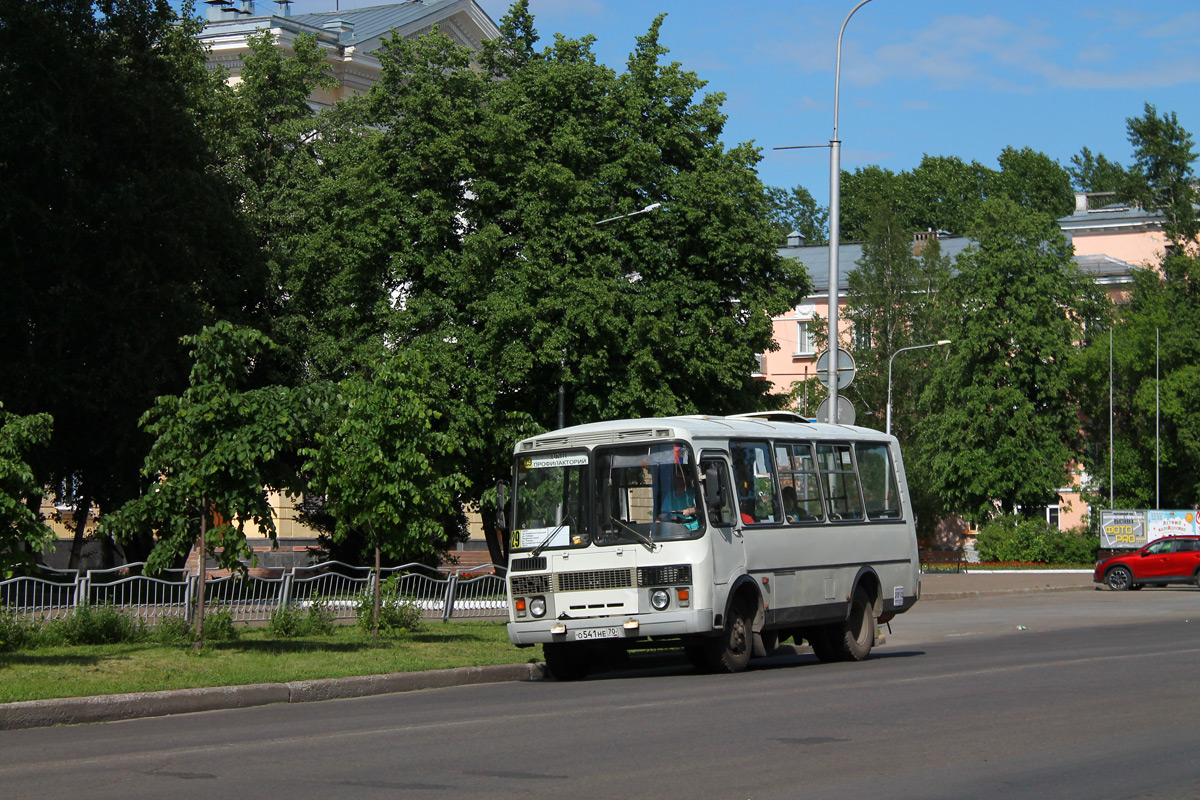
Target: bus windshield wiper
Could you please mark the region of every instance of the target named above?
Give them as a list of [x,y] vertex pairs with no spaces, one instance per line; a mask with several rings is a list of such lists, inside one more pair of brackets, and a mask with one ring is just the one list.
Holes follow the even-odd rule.
[[573,517],[569,515],[553,530],[546,537],[530,554],[529,558],[537,557],[542,551],[558,533],[560,531],[567,527],[568,523],[574,523]]
[[610,518],[610,521],[626,531],[634,538],[642,544],[647,547],[650,552],[656,552],[658,545],[645,535],[639,531],[626,525],[615,518]]

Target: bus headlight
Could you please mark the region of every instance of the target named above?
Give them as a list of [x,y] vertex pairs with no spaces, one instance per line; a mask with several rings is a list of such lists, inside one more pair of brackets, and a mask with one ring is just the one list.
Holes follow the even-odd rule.
[[546,613],[547,609],[546,602],[544,597],[533,597],[529,603],[529,609],[532,616],[536,618],[542,618]]
[[663,589],[655,589],[651,595],[651,604],[654,609],[660,611],[664,610],[668,607],[670,598],[667,590]]

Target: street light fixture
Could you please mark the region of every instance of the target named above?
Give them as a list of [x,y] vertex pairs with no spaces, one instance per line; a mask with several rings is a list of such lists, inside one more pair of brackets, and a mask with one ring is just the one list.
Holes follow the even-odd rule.
[[947,346],[951,344],[951,340],[939,340],[934,343],[920,345],[901,348],[895,351],[889,359],[888,378],[888,391],[886,413],[886,424],[885,431],[889,436],[891,433],[892,403],[892,367],[894,359],[900,353],[907,351],[924,349],[942,346]]
[[646,206],[639,210],[616,216],[596,221],[593,225],[598,226],[611,222],[643,214],[654,212],[661,208],[661,203],[656,202]]

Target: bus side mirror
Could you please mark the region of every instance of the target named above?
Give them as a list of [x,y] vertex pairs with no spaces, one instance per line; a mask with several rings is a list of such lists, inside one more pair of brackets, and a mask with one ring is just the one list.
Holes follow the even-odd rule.
[[506,514],[507,494],[508,484],[503,481],[498,481],[496,488],[496,524],[499,529],[507,531]]

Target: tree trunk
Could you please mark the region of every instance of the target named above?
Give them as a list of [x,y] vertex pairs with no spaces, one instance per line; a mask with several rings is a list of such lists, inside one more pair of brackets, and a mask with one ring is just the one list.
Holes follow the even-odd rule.
[[203,647],[206,577],[206,561],[207,505],[202,499],[200,518],[200,532],[198,540],[198,582],[196,624],[196,640],[193,649],[195,653],[199,653]]
[[82,558],[82,552],[85,536],[87,519],[91,504],[91,496],[86,494],[77,500],[74,510],[74,533],[68,566],[69,569],[78,569]]

